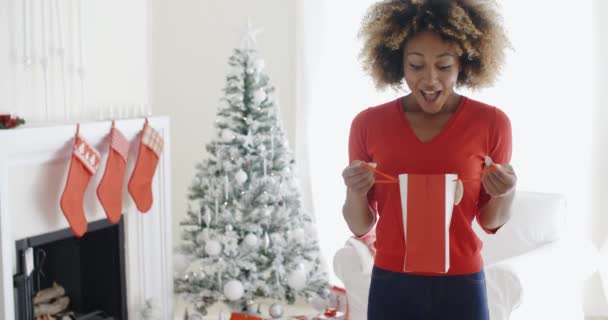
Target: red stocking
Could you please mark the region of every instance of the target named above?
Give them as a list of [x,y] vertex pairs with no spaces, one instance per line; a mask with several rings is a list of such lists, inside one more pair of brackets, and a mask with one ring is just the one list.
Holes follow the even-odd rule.
[[128,185],[128,189],[138,209],[142,213],[146,213],[151,208],[153,200],[152,185],[152,180],[162,152],[164,143],[162,137],[150,126],[146,120],[141,136],[136,164]]
[[100,201],[109,221],[114,224],[119,222],[122,214],[122,195],[126,164],[129,147],[129,142],[119,130],[113,124],[110,135],[110,146],[104,175],[97,189],[97,194]]
[[87,143],[77,132],[74,145],[66,184],[60,202],[61,208],[75,236],[80,237],[86,233],[87,225],[83,207],[83,199],[85,191],[91,178],[97,169],[100,157],[99,152]]

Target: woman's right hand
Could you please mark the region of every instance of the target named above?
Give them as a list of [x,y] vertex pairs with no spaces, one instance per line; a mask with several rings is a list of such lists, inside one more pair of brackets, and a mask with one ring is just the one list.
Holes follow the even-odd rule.
[[[370,170],[361,166],[362,161],[358,160],[355,160],[348,166],[343,170],[342,174],[344,182],[347,187],[347,192],[353,195],[365,197],[375,182],[374,173]],[[377,165],[374,163],[369,163],[373,168]]]

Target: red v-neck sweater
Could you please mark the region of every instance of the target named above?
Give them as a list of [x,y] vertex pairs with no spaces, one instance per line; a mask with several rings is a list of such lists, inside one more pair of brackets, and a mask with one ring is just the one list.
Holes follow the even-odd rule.
[[[481,177],[485,156],[489,155],[495,163],[506,164],[510,162],[512,145],[511,126],[508,117],[499,109],[463,96],[460,103],[440,133],[427,142],[422,142],[413,131],[403,110],[402,98],[377,106],[369,108],[359,113],[352,122],[349,140],[349,154],[350,162],[357,160],[376,163],[379,171],[395,176],[403,173],[416,174],[433,174],[456,173],[462,179],[473,179]],[[479,210],[490,198],[483,188],[481,182],[465,182],[463,200],[454,209],[449,230],[450,266],[447,274],[469,274],[482,270],[483,262],[480,253],[482,243],[472,229],[472,221],[478,216]],[[376,184],[367,195],[371,206],[377,212],[375,265],[381,268],[403,273],[405,250],[399,188],[396,184]],[[499,229],[489,230],[483,229],[489,233],[494,233]]]

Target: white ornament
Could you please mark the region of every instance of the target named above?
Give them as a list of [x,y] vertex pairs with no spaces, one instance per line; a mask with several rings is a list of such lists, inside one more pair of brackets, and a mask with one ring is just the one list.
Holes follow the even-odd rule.
[[282,317],[284,313],[284,310],[282,305],[277,303],[273,303],[270,307],[269,309],[269,313],[273,319],[278,319]]
[[244,288],[241,282],[237,280],[229,280],[225,285],[223,289],[223,292],[227,299],[231,301],[235,301],[239,299],[243,296],[244,292]]
[[304,272],[308,274],[311,270],[312,272],[313,265],[309,260],[305,260],[303,259],[302,261],[298,263],[298,268],[302,269]]
[[257,245],[259,241],[257,236],[254,234],[249,233],[245,238],[244,241],[247,246],[251,248],[255,248]]
[[294,229],[292,235],[294,240],[298,242],[304,242],[306,235],[305,231],[301,228]]
[[299,291],[305,288],[307,280],[306,278],[306,274],[304,270],[296,269],[289,273],[287,277],[287,284],[293,289],[297,291]]
[[205,246],[205,252],[210,256],[216,256],[220,254],[221,250],[221,245],[218,241],[214,240],[211,240],[207,242]]
[[247,173],[244,170],[240,169],[235,175],[235,179],[237,183],[241,185],[247,181],[248,177]]
[[262,153],[264,153],[266,150],[266,148],[264,144],[260,144],[258,147],[258,150]]
[[267,95],[263,88],[258,89],[260,90],[255,91],[254,96],[253,98],[255,102],[260,103],[264,101],[266,99]]
[[235,136],[233,132],[231,130],[227,129],[223,129],[221,133],[221,138],[225,141],[229,141],[233,140]]
[[226,232],[230,232],[233,231],[233,226],[231,224],[227,224],[225,228]]

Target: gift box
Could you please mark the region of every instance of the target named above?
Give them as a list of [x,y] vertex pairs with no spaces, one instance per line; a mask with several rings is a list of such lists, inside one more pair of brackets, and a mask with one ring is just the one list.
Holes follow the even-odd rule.
[[404,272],[442,273],[446,273],[450,267],[449,246],[449,230],[453,209],[461,199],[463,191],[461,182],[456,174],[434,174],[430,175],[414,174],[400,174],[399,179],[399,184],[402,208],[402,219],[406,249],[404,263]]
[[245,314],[239,313],[231,313],[231,315],[230,320],[264,320],[264,319],[259,317]]

